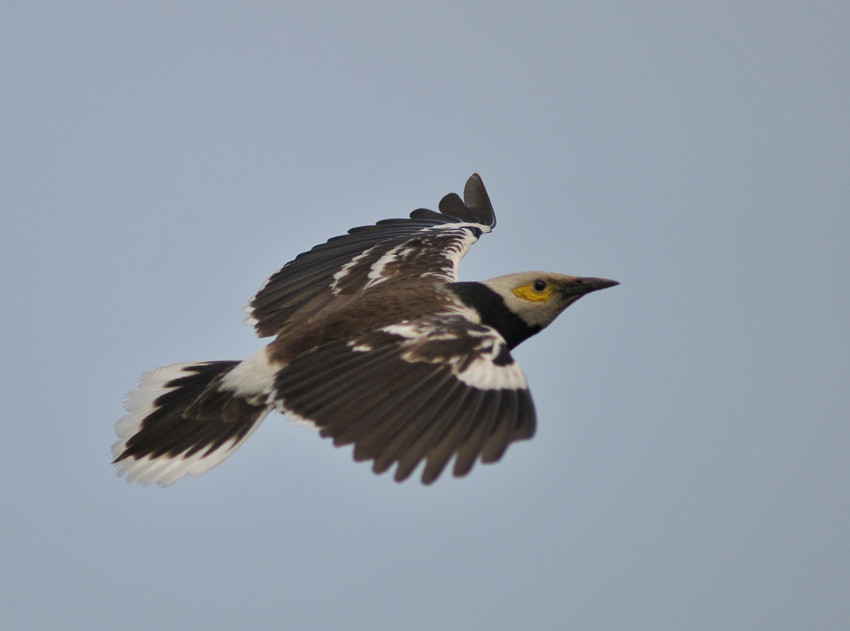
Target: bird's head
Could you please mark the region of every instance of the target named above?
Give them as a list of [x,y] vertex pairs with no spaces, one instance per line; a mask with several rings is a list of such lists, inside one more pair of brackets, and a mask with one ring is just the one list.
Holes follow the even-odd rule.
[[617,281],[600,278],[571,276],[546,272],[531,271],[506,275],[491,279],[483,283],[502,298],[509,310],[521,318],[528,326],[539,330],[549,325],[558,315],[584,295],[599,290],[618,285]]

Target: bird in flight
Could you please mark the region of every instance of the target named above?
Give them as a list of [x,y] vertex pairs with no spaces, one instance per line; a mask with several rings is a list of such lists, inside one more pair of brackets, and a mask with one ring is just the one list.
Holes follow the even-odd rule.
[[465,186],[463,199],[453,192],[442,198],[437,210],[417,209],[408,218],[390,219],[353,229],[297,256],[266,281],[247,307],[248,320],[259,336],[275,338],[265,347],[245,360],[177,363],[146,373],[125,404],[128,415],[116,424],[117,441],[111,449],[119,472],[131,481],[166,486],[187,475],[200,475],[223,461],[251,435],[272,409],[313,427],[338,446],[353,444],[356,461],[371,460],[376,474],[396,466],[394,479],[403,482],[423,461],[422,482],[431,484],[454,457],[453,475],[466,476],[478,459],[486,463],[498,461],[512,442],[534,436],[535,412],[526,378],[509,351],[553,321],[563,310],[586,294],[619,284],[612,280],[538,272],[510,274],[482,282],[459,282],[457,266],[471,245],[497,225],[491,203],[479,174],[472,174]]

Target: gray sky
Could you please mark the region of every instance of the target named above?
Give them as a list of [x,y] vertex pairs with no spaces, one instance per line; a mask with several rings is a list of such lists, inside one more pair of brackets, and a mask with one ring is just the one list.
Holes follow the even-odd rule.
[[[116,3],[83,6],[6,3],[0,32],[2,372],[0,596],[9,629],[287,628],[292,629],[845,629],[850,615],[850,246],[850,13],[845,2],[407,4],[363,2],[343,5]],[[615,278],[622,286],[587,297],[515,352],[529,379],[540,416],[536,439],[513,445],[498,466],[477,466],[468,478],[398,485],[312,433],[273,415],[235,455],[215,470],[164,489],[126,485],[109,465],[114,423],[142,371],[177,361],[244,358],[261,346],[239,312],[267,276],[301,251],[353,226],[435,205],[444,193],[460,190],[471,172],[480,171],[496,209],[499,227],[474,247],[460,270],[465,281],[530,269]]]

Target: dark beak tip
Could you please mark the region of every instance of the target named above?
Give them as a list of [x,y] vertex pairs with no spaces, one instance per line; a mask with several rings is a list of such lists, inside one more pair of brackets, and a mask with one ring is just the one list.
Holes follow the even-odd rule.
[[588,278],[584,279],[586,283],[589,287],[591,291],[594,291],[612,287],[619,285],[620,283],[617,281],[601,278]]
[[621,284],[617,281],[608,279],[591,277],[575,277],[572,281],[567,283],[562,289],[564,297],[570,299],[575,299],[593,292],[615,286]]

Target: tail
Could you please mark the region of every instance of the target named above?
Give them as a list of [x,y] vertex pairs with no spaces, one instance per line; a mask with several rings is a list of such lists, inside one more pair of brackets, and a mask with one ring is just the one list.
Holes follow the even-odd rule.
[[138,389],[129,395],[125,408],[129,414],[115,425],[119,440],[113,446],[112,451],[119,475],[127,475],[129,483],[137,480],[144,484],[155,482],[165,487],[186,475],[200,475],[222,462],[256,429],[271,409],[261,397],[239,393],[224,378],[241,362],[235,361],[205,362],[175,364],[144,374]]

